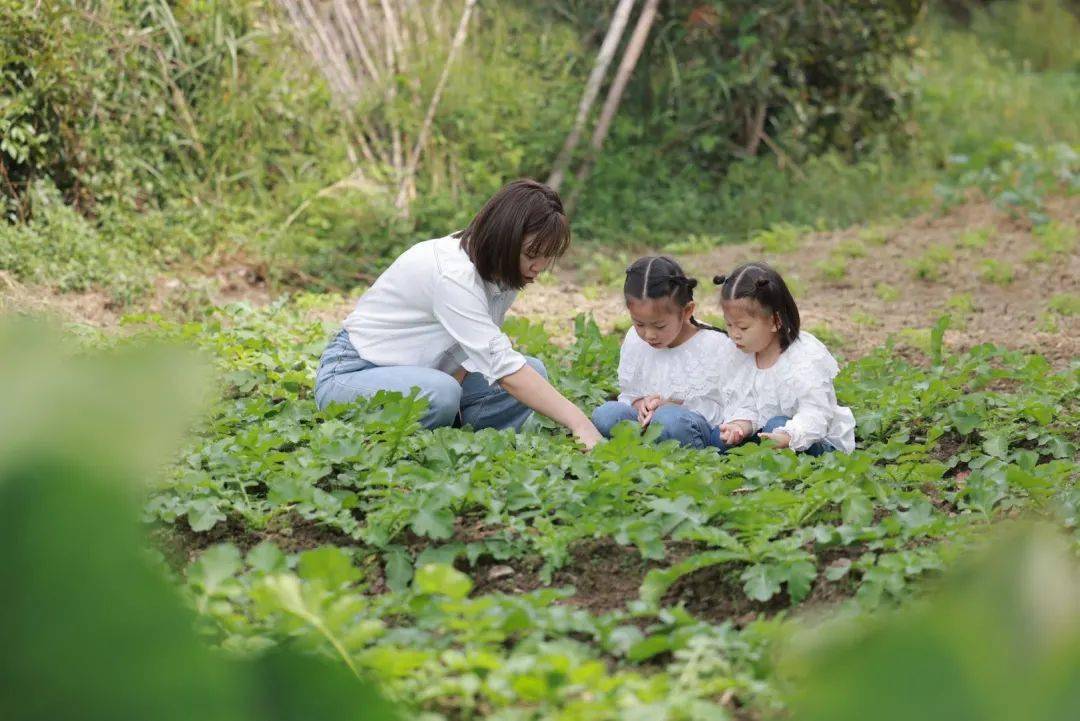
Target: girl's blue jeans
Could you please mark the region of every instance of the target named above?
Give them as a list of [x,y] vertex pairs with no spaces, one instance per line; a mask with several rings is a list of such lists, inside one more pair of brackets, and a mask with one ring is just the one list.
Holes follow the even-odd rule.
[[[702,449],[708,447],[717,448],[722,454],[727,448],[720,436],[719,427],[711,425],[704,417],[679,405],[666,404],[659,407],[654,413],[652,423],[663,426],[658,441],[675,440],[684,446]],[[605,437],[610,437],[612,428],[618,423],[624,421],[637,422],[637,411],[628,404],[610,400],[595,410],[592,417],[593,423]],[[815,457],[834,450],[831,445],[823,441],[818,441],[803,452]],[[769,420],[759,432],[771,432],[785,425],[791,418],[778,416]],[[756,433],[750,440],[756,442],[760,439]]]
[[[818,441],[802,452],[815,457],[819,456],[827,452],[836,450],[832,445],[824,441]],[[772,432],[788,423],[792,418],[784,416],[777,416],[768,420],[759,432],[764,433]],[[757,435],[754,439],[757,440]]]
[[[428,409],[421,423],[427,428],[456,425],[468,425],[476,429],[487,428],[519,430],[533,411],[514,398],[497,384],[489,385],[482,375],[469,372],[461,383],[447,373],[435,369],[415,366],[378,366],[360,357],[349,340],[347,332],[342,330],[330,343],[322,355],[316,376],[315,399],[320,410],[332,402],[348,403],[360,397],[369,397],[381,390],[395,391],[407,396],[413,388],[419,388],[419,395],[428,400]],[[547,375],[544,365],[536,358],[526,356],[526,362],[546,379]]]
[[[702,449],[708,447],[714,447],[724,452],[728,449],[721,439],[719,428],[712,425],[700,414],[675,404],[665,404],[655,410],[651,423],[662,427],[658,441],[675,440],[684,446]],[[612,429],[618,422],[629,421],[637,423],[638,413],[631,405],[617,401],[610,401],[595,409],[592,419],[599,432],[606,437],[610,437]]]

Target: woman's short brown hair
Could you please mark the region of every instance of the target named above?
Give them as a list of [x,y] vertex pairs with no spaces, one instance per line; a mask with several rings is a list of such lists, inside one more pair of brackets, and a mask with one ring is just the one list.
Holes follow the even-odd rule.
[[[558,193],[546,185],[529,179],[520,179],[507,184],[492,197],[459,235],[462,249],[466,252],[482,278],[487,281],[518,289],[524,287],[525,281],[521,274],[520,257],[523,252],[534,257],[559,257],[565,253],[571,241],[570,225]],[[523,248],[524,240],[531,235],[528,246]]]

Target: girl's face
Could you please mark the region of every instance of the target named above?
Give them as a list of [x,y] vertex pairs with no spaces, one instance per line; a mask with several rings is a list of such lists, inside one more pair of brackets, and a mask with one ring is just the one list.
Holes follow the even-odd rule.
[[741,351],[753,354],[763,351],[775,342],[779,342],[779,324],[775,314],[769,314],[756,301],[743,299],[722,302],[722,309],[729,336]]
[[694,302],[692,301],[682,308],[667,298],[658,299],[628,299],[627,306],[634,327],[640,338],[654,348],[668,348],[673,344],[683,331],[694,311]]

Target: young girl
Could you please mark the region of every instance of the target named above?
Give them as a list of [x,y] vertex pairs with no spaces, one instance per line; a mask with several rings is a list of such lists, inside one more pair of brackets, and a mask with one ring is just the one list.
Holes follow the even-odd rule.
[[[836,362],[824,345],[809,333],[800,331],[799,312],[792,296],[780,275],[765,263],[749,263],[740,266],[727,276],[716,276],[713,281],[721,287],[721,302],[728,333],[735,346],[746,355],[731,381],[731,387],[740,389],[755,411],[754,428],[761,428],[760,436],[772,440],[779,446],[816,455],[833,450],[851,452],[855,446],[855,420],[849,408],[838,405],[832,382],[839,370]],[[752,430],[740,422],[745,433]]]
[[674,260],[658,255],[636,260],[626,271],[624,295],[633,326],[627,333],[622,346],[618,373],[620,392],[617,401],[609,401],[594,411],[593,421],[599,431],[609,437],[614,426],[621,421],[637,422],[643,428],[654,422],[663,428],[659,440],[675,439],[685,446],[700,448],[710,446],[725,450],[727,446],[740,442],[750,430],[750,420],[744,420],[742,425],[722,425],[725,415],[734,419],[752,419],[752,408],[724,408],[724,379],[742,358],[727,334],[695,321],[693,293],[697,280],[686,276]]

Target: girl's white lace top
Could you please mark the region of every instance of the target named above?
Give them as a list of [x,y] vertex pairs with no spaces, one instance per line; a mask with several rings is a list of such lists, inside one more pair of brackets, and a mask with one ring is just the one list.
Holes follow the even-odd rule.
[[[757,369],[753,354],[739,353],[742,357],[732,374],[731,385],[736,397],[734,405],[746,405],[744,393],[755,412],[754,423],[758,429],[773,417],[784,416],[792,419],[776,430],[788,433],[792,450],[801,451],[822,440],[849,454],[855,447],[855,420],[850,408],[838,405],[832,380],[840,372],[837,363],[826,347],[810,333],[800,331],[798,339],[787,348],[771,368]],[[735,419],[725,414],[725,421]]]
[[618,401],[629,404],[637,399],[657,393],[664,398],[682,401],[683,406],[699,413],[712,425],[720,425],[725,418],[753,420],[753,407],[743,398],[742,408],[730,404],[734,395],[727,384],[743,355],[725,333],[702,329],[682,344],[673,348],[654,348],[646,343],[632,327],[628,332],[622,344],[618,374],[620,393]]

